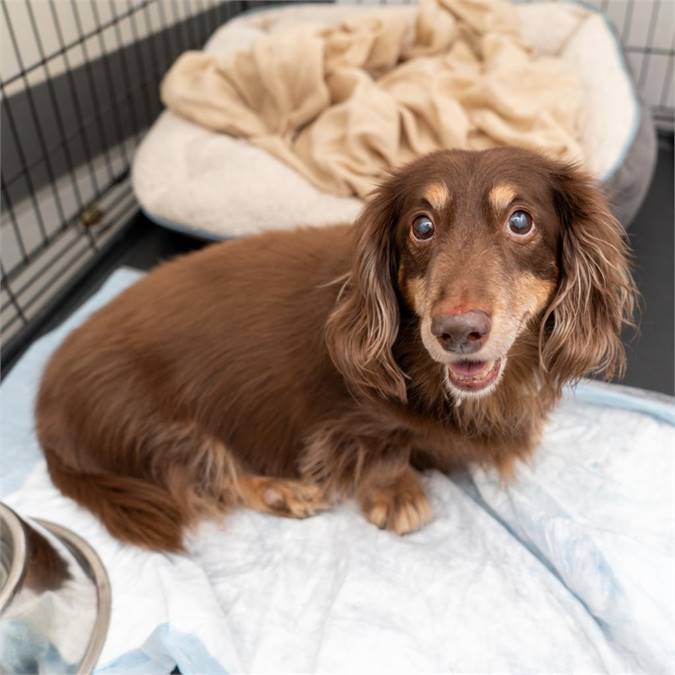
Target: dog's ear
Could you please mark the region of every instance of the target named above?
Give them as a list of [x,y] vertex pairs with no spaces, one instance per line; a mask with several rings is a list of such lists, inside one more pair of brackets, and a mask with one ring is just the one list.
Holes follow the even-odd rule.
[[399,328],[399,307],[394,284],[397,261],[394,238],[396,218],[396,192],[391,181],[374,192],[354,226],[354,255],[350,274],[338,298],[336,306],[326,324],[326,341],[331,358],[353,392],[369,396],[377,395],[406,401],[405,377],[394,360],[392,350]]
[[625,367],[625,353],[621,337],[623,324],[631,324],[637,296],[637,292],[629,268],[629,254],[623,227],[610,212],[606,199],[590,177],[578,169],[570,166],[557,166],[552,172],[555,207],[560,221],[561,231],[558,256],[560,275],[558,289],[544,317],[540,339],[540,352],[543,365],[558,385],[577,380],[587,373],[603,374],[607,379],[623,374]]

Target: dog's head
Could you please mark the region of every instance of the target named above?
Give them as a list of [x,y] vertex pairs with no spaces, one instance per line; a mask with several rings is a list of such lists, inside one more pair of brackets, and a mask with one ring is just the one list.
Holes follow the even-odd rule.
[[406,378],[392,352],[403,316],[414,315],[425,350],[439,364],[447,387],[455,397],[484,396],[494,391],[519,346],[536,344],[539,369],[555,388],[591,372],[601,372],[610,377],[623,368],[625,356],[619,332],[633,312],[635,290],[629,270],[623,229],[611,214],[604,197],[585,173],[521,149],[502,148],[481,152],[445,151],[423,157],[397,172],[373,194],[356,224],[356,248],[351,276],[327,324],[327,342],[332,358],[352,388],[406,400]]

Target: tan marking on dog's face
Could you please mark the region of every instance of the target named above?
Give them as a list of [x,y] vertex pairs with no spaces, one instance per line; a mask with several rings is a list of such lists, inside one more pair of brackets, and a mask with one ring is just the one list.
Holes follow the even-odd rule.
[[528,272],[524,272],[517,277],[515,283],[515,297],[526,307],[530,314],[537,314],[543,310],[549,303],[556,288],[556,284],[553,280],[540,278]]
[[425,302],[426,298],[426,285],[424,279],[420,277],[407,278],[404,266],[400,266],[398,270],[398,286],[409,307],[413,309],[418,316],[422,316],[426,306]]
[[540,278],[528,272],[523,272],[514,278],[512,287],[509,292],[500,295],[493,304],[492,319],[492,327],[487,341],[478,355],[491,359],[508,356],[511,347],[520,334],[524,332],[532,318],[539,316],[552,299],[556,286],[554,281]]
[[398,269],[397,280],[398,278],[398,286],[405,294],[406,290],[406,272],[404,266],[400,265]]
[[436,182],[438,183],[433,183],[427,186],[424,192],[424,197],[431,205],[435,210],[440,211],[448,204],[450,197],[449,191],[447,187],[444,183]]
[[406,283],[407,298],[418,316],[422,316],[424,314],[426,307],[426,286],[423,278],[417,278],[411,279]]
[[494,210],[498,213],[502,211],[513,201],[517,194],[516,189],[511,185],[507,183],[501,183],[496,185],[490,190],[488,198]]
[[549,303],[554,293],[556,285],[552,280],[540,278],[528,272],[521,272],[514,280],[509,293],[500,297],[494,305],[492,330],[484,349],[489,353],[493,352],[497,355],[507,355],[510,348],[520,333],[524,331],[529,321],[540,314]]

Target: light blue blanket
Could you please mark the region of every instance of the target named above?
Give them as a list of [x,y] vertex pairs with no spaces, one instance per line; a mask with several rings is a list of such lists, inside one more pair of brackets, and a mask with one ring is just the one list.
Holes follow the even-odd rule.
[[452,480],[435,472],[424,477],[436,518],[426,529],[402,538],[369,526],[351,503],[306,521],[278,519],[246,511],[235,512],[219,523],[206,523],[192,536],[189,556],[152,554],[113,541],[94,517],[61,495],[50,484],[33,432],[32,405],[41,369],[66,332],[135,279],[138,273],[124,270],[117,273],[66,325],[36,343],[0,386],[2,426],[0,497],[23,515],[45,517],[70,527],[93,543],[110,573],[113,591],[113,611],[109,635],[99,665],[100,672],[166,673],[177,663],[183,673],[229,672],[508,673],[671,673],[675,671],[675,410],[674,400],[620,387],[586,383],[569,393],[553,415],[534,461],[519,468],[516,482],[504,489],[495,474],[477,469]]

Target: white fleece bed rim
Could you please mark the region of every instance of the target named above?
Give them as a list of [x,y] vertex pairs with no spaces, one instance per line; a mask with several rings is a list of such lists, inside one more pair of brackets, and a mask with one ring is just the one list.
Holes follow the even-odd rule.
[[[1,452],[0,497],[21,515],[43,517],[75,530],[96,548],[110,574],[113,597],[111,627],[96,673],[167,673],[177,664],[182,673],[289,672],[303,670],[292,660],[319,640],[315,664],[353,652],[352,667],[378,673],[377,642],[393,650],[412,642],[389,672],[431,672],[423,658],[430,645],[446,645],[425,621],[425,612],[434,617],[433,598],[453,603],[451,588],[464,588],[477,575],[489,588],[454,607],[459,613],[451,633],[462,643],[468,635],[480,640],[483,623],[501,615],[506,630],[522,641],[521,627],[504,597],[516,606],[525,597],[538,621],[549,621],[546,634],[536,636],[529,656],[486,651],[484,642],[475,643],[475,668],[483,672],[543,672],[551,666],[545,640],[563,640],[566,652],[555,656],[558,672],[672,672],[675,586],[671,573],[674,558],[675,398],[623,387],[586,382],[567,392],[546,433],[537,461],[506,491],[490,473],[478,470],[452,480],[435,473],[425,479],[435,502],[439,523],[405,539],[376,530],[348,505],[308,521],[289,521],[247,512],[232,513],[224,525],[204,524],[191,539],[192,557],[148,553],[114,541],[93,516],[59,494],[50,483],[33,432],[32,403],[40,373],[48,357],[67,332],[141,276],[127,268],[114,273],[101,289],[61,326],[32,345],[0,387],[3,440]],[[419,566],[425,582],[409,594],[398,589],[398,580]],[[379,574],[393,574],[394,586],[383,586],[385,592],[397,593],[390,608],[381,589],[368,590],[383,579],[367,570],[380,565]],[[573,499],[578,515],[572,519],[564,492],[581,477],[587,488]],[[421,608],[419,636],[396,614]],[[306,634],[306,615],[324,626],[309,642],[291,643]],[[303,598],[308,584],[310,589],[300,614],[285,617],[286,605]],[[333,598],[331,581],[345,563],[346,575]],[[356,617],[338,624],[335,612]],[[466,657],[453,672],[468,671]],[[592,462],[581,452],[580,444],[595,456]],[[450,639],[445,650],[463,650]],[[579,439],[576,424],[586,425]],[[306,666],[305,671],[331,670]],[[430,633],[432,643],[420,639]],[[360,635],[375,641],[362,643]]]

